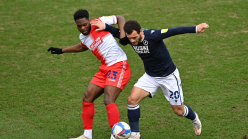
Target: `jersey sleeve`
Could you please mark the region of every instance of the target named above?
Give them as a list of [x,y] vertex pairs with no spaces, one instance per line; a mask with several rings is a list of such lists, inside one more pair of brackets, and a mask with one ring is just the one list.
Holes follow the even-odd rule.
[[82,48],[88,48],[85,44],[84,45],[82,41],[84,37],[85,36],[81,33],[79,36],[80,42]]
[[103,16],[98,19],[100,20],[104,23],[109,24],[107,25],[112,25],[117,24],[117,19],[115,15],[111,15],[113,16]]
[[107,24],[105,24],[105,30],[110,32],[114,37],[120,39],[120,33],[119,29],[111,26]]
[[88,47],[81,42],[81,47],[84,48],[88,48]]
[[160,40],[163,39],[176,35],[188,33],[196,33],[196,26],[193,26],[189,27],[180,27],[165,29],[154,29],[150,30],[150,34],[153,35],[156,40]]
[[105,24],[105,30],[110,32],[114,37],[119,39],[119,41],[122,45],[126,45],[129,44],[129,40],[125,35],[125,37],[121,39],[120,38],[120,33],[119,29],[111,26],[107,24]]

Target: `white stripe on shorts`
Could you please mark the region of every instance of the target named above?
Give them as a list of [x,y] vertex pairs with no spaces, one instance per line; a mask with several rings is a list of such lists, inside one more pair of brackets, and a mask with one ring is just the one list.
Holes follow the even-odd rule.
[[123,60],[124,65],[123,63],[122,73],[121,71],[120,77],[118,81],[117,87],[120,88],[121,86],[122,81],[124,76],[127,63],[124,61]]

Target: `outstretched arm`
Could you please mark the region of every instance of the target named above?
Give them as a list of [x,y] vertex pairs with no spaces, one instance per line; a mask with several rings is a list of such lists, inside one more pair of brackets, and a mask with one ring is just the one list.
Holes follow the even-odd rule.
[[80,43],[78,44],[77,44],[71,47],[65,48],[63,49],[54,47],[50,47],[47,51],[51,51],[51,54],[59,54],[71,52],[80,52],[88,50],[88,48],[82,48]]
[[201,33],[205,32],[208,27],[209,29],[209,25],[205,23],[202,23],[196,26],[182,27],[171,28],[167,29],[155,30],[154,31],[153,35],[156,36],[156,39],[159,40],[167,38],[173,36],[181,34],[190,33]]
[[81,47],[81,43],[75,45],[74,46],[62,49],[62,50],[63,53],[68,52],[66,53],[71,52],[80,52],[88,50],[88,48],[83,48]]

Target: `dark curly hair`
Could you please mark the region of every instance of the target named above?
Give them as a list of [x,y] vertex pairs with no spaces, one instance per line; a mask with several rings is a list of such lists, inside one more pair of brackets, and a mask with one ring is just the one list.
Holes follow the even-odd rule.
[[131,34],[133,31],[134,29],[139,35],[141,27],[139,23],[137,21],[133,20],[130,20],[126,22],[124,26],[124,30],[127,34]]
[[74,14],[74,19],[75,21],[79,19],[85,18],[89,20],[89,14],[87,10],[83,9],[81,9],[77,10]]

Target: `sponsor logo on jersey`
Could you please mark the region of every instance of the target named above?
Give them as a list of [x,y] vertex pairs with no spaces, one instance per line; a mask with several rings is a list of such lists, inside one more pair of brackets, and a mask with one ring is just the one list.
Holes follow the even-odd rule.
[[152,30],[151,29],[151,34],[156,31]]
[[169,29],[161,29],[161,33],[166,33],[168,30]]
[[133,46],[133,47],[137,54],[138,53],[142,54],[145,53],[150,53],[148,47],[149,46]]
[[103,43],[102,39],[99,37],[90,45],[91,50],[93,50]]

